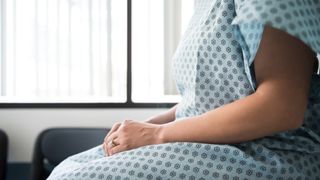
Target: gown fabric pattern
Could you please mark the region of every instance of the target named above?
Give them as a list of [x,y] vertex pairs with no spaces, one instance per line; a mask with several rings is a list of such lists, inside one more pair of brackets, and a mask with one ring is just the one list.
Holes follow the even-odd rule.
[[[173,72],[182,100],[176,111],[176,120],[182,121],[187,117],[195,116],[253,94],[256,88],[252,64],[266,25],[279,29],[299,39],[306,44],[316,53],[320,54],[320,0],[196,0],[194,14],[173,58]],[[237,144],[212,144],[185,142],[179,142],[145,146],[115,154],[106,158],[101,145],[68,158],[56,167],[48,179],[52,180],[59,179],[154,179],[234,179],[305,179],[320,180],[320,76],[315,72],[312,77],[308,106],[302,127],[296,130],[279,133],[255,140]]]

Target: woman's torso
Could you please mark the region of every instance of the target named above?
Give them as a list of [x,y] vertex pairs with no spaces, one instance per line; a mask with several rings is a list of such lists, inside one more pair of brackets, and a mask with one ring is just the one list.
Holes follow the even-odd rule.
[[[173,58],[173,74],[175,78],[178,90],[182,97],[176,112],[176,119],[181,120],[186,117],[196,116],[224,105],[245,97],[255,92],[255,82],[252,82],[253,67],[249,66],[253,63],[244,60],[243,47],[239,43],[235,26],[232,22],[236,15],[236,5],[233,0],[195,0],[195,12],[183,37]],[[318,75],[314,73],[311,83],[309,102],[303,126],[297,130],[280,133],[258,140],[267,146],[279,149],[293,149],[310,152],[320,152],[320,85],[320,79]],[[260,23],[251,31],[255,31],[255,37],[251,38],[257,41],[257,45],[262,37],[263,27]]]

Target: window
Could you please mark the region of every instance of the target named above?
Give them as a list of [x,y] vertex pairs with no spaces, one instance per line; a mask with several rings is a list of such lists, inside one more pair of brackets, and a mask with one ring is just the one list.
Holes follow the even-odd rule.
[[111,1],[107,0],[8,0],[2,3],[2,29],[1,87],[1,101],[22,102],[84,102],[88,101],[117,102],[126,102],[126,45],[127,41],[126,34],[126,0]]
[[132,55],[133,83],[132,98],[134,102],[175,102],[179,101],[179,97],[171,76],[171,59],[180,40],[182,33],[186,27],[192,13],[193,5],[193,1],[189,0],[133,0],[132,9]]
[[[117,103],[138,102],[158,103],[175,102],[179,100],[175,87],[170,75],[170,60],[176,48],[182,33],[192,13],[193,0],[73,0],[0,0],[1,9],[0,20],[0,56],[0,103]],[[128,67],[129,60],[132,66]],[[127,12],[131,12],[128,17]],[[128,37],[128,27],[130,31]]]

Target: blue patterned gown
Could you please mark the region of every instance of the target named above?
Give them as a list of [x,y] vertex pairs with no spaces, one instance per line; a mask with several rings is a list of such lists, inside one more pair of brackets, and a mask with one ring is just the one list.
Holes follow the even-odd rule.
[[[181,121],[186,117],[199,115],[252,94],[256,88],[254,73],[252,66],[262,35],[265,24],[281,30],[299,39],[311,48],[316,53],[320,54],[320,0],[195,0],[195,12],[173,59],[173,72],[182,100],[176,111],[176,118]],[[238,144],[210,144],[186,142],[167,143],[158,145],[149,145],[105,157],[102,147],[99,146],[68,158],[55,168],[49,179],[89,179],[224,179],[301,179],[320,180],[320,76],[314,71],[311,83],[308,106],[303,125],[299,129],[275,134],[251,141]]]

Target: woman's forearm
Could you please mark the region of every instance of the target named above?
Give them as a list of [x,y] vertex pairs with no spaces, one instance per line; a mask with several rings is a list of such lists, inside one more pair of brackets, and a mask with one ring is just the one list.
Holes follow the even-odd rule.
[[215,143],[237,143],[255,139],[278,132],[297,128],[300,124],[295,121],[290,119],[291,116],[286,113],[289,109],[276,96],[271,99],[271,97],[255,94],[253,94],[245,98],[226,105],[198,116],[192,117],[179,121],[175,121],[161,126],[160,137],[164,143],[169,142],[185,141],[192,142]]
[[175,114],[177,106],[176,104],[175,106],[174,106],[167,111],[165,111],[165,112],[150,118],[146,121],[147,123],[158,124],[165,124],[171,122],[175,120]]

